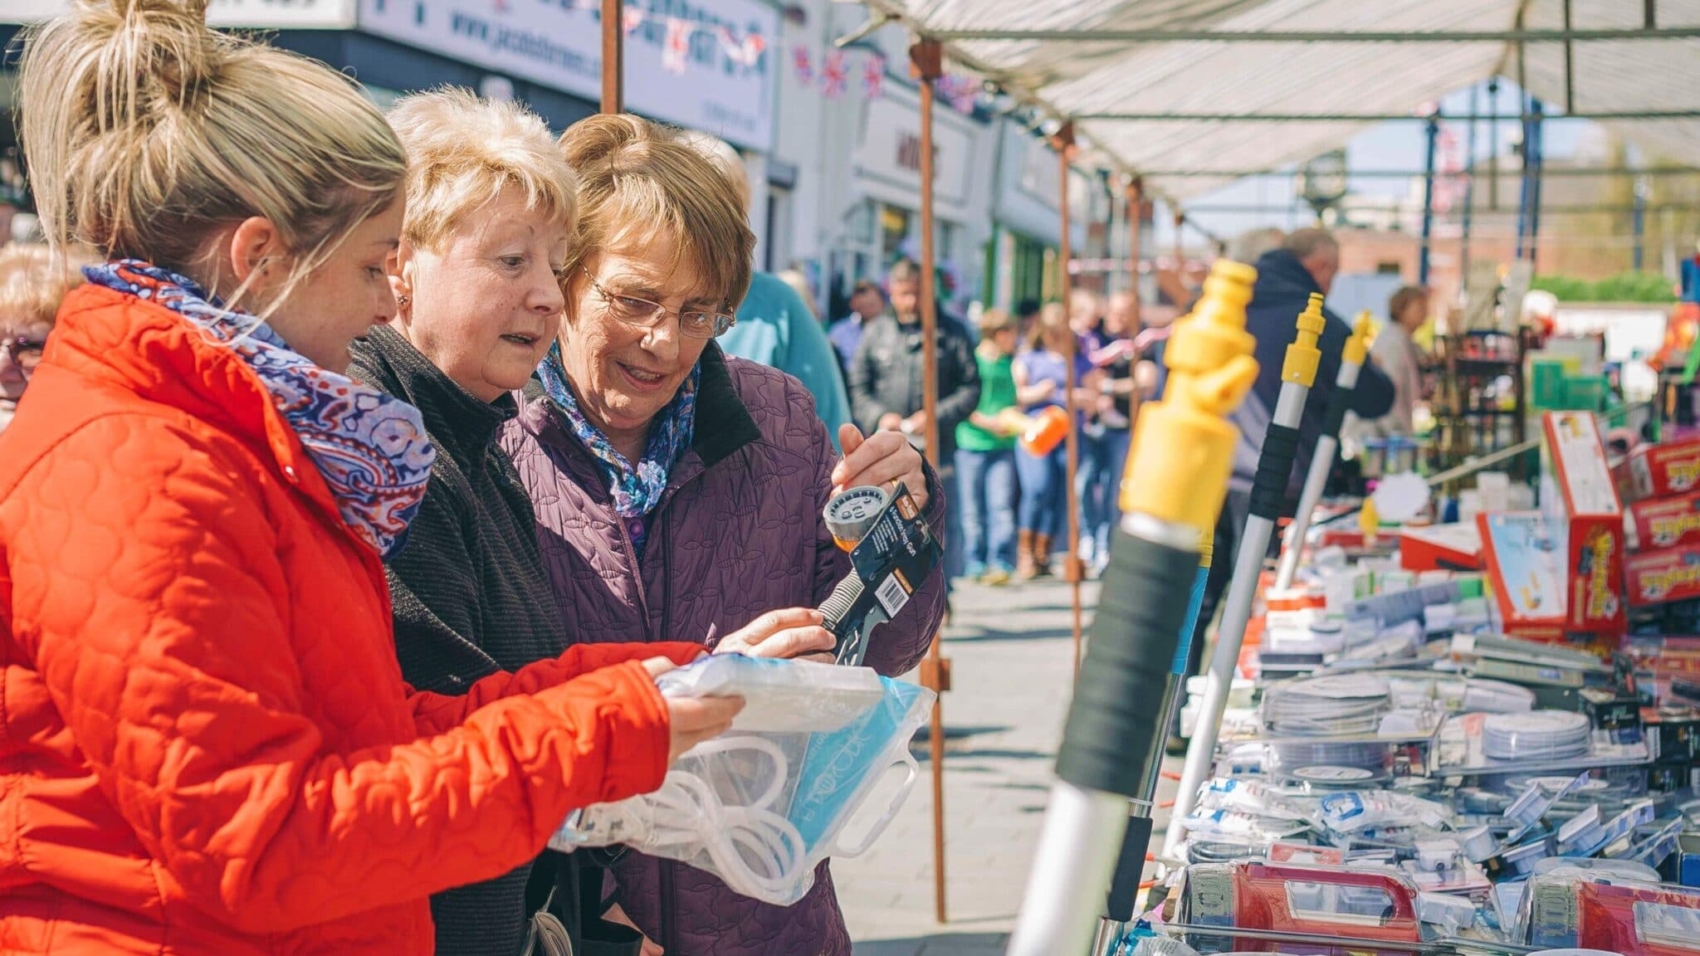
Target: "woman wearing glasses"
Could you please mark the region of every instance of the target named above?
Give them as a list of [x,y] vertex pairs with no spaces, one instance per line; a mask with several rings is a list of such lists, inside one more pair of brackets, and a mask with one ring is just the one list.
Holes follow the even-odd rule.
[[69,261],[52,253],[46,244],[15,243],[0,250],[0,432],[9,424],[33,372],[40,361],[61,300],[70,289],[82,283],[81,260]]
[[[916,495],[936,533],[944,521],[936,480],[898,432],[882,432],[865,439],[850,425],[839,434],[848,457],[840,461],[803,385],[778,371],[724,355],[712,339],[728,327],[750,281],[753,240],[738,195],[713,163],[670,131],[630,116],[597,116],[568,129],[561,146],[578,176],[578,219],[564,254],[565,316],[538,378],[503,436],[537,512],[543,557],[571,641],[699,640],[720,647],[753,643],[733,632],[758,619],[818,624],[815,608],[850,569],[848,557],[834,546],[821,514],[835,488],[902,480]],[[612,865],[624,914],[669,956],[708,954],[849,954],[849,943],[824,863],[806,900],[785,910],[740,897],[703,871],[627,852]],[[872,640],[865,662],[890,675],[906,671],[920,659],[943,613],[943,586],[935,575]]]

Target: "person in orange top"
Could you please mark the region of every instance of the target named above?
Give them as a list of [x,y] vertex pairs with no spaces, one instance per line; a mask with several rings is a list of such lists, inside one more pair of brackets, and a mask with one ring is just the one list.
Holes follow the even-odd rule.
[[68,297],[0,451],[0,952],[71,954],[431,953],[430,893],[499,876],[534,858],[570,809],[653,790],[676,754],[728,727],[739,700],[664,701],[653,676],[703,652],[697,644],[584,645],[516,671],[488,675],[460,697],[413,692],[399,672],[381,557],[401,547],[434,458],[417,409],[345,377],[350,341],[395,313],[384,264],[396,248],[404,213],[405,156],[392,130],[349,80],[319,64],[207,30],[202,0],[80,0],[69,14],[28,35],[20,77],[22,130],[44,226],[57,248],[81,239],[111,258]]

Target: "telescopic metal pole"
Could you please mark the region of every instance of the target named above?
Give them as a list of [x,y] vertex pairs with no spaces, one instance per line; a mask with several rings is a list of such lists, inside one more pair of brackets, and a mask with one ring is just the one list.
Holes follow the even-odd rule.
[[1021,912],[1007,951],[1012,956],[1074,956],[1087,950],[1129,819],[1129,805],[1160,760],[1166,731],[1160,711],[1169,662],[1174,658],[1187,608],[1170,597],[1186,589],[1196,577],[1200,543],[1214,528],[1238,435],[1223,418],[1240,400],[1256,375],[1252,338],[1245,330],[1245,309],[1256,274],[1250,267],[1224,260],[1216,262],[1196,310],[1179,324],[1165,354],[1170,376],[1165,399],[1146,406],[1136,425],[1123,485],[1124,520],[1117,529],[1092,635],[1075,688],[1044,825]]
[[[1118,947],[1133,920],[1147,851],[1152,838],[1155,797],[1161,770],[1161,759],[1147,761],[1138,794],[1130,800],[1130,814],[1091,952],[1095,956],[1118,956]],[[1164,685],[1159,728],[1171,727],[1181,698],[1181,688],[1187,678],[1191,644],[1204,598],[1213,551],[1212,535],[1200,540],[1200,560],[1169,675]]]
[[1298,317],[1296,339],[1286,350],[1280,390],[1272,421],[1265,436],[1251,495],[1250,514],[1239,542],[1212,661],[1206,677],[1206,689],[1197,725],[1190,739],[1179,791],[1164,845],[1164,857],[1176,858],[1182,838],[1182,822],[1190,815],[1200,789],[1212,767],[1221,724],[1268,545],[1281,510],[1299,439],[1298,428],[1320,358],[1316,343],[1325,326],[1321,294],[1311,294],[1307,309]]
[[1285,533],[1282,555],[1274,583],[1275,588],[1290,588],[1314,513],[1319,502],[1339,446],[1339,433],[1367,352],[1371,323],[1370,314],[1366,309],[1358,318],[1355,329],[1343,348],[1341,364],[1327,410],[1323,432],[1319,439],[1293,520]]

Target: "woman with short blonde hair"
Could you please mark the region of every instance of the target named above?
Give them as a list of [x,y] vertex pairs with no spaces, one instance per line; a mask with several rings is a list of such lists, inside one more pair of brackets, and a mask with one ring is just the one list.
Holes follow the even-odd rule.
[[[207,29],[200,0],[76,0],[69,13],[26,35],[19,85],[23,140],[46,233],[58,248],[81,239],[109,259],[67,296],[22,410],[0,438],[0,656],[5,669],[0,761],[0,946],[17,953],[432,953],[428,894],[507,873],[534,857],[571,809],[656,788],[674,754],[728,725],[736,703],[683,712],[658,696],[651,667],[628,649],[581,648],[514,673],[491,674],[456,697],[408,688],[396,664],[382,559],[401,548],[435,458],[418,409],[345,376],[350,343],[395,314],[386,266],[401,237],[406,159],[396,135],[350,79],[312,61]],[[688,643],[649,649],[682,661],[701,652]]]
[[[400,98],[388,115],[410,159],[407,181],[408,210],[388,276],[397,300],[397,321],[371,330],[354,348],[356,377],[421,409],[437,459],[407,548],[385,562],[394,609],[396,648],[404,680],[417,689],[460,695],[482,678],[558,656],[566,649],[572,621],[557,613],[539,552],[533,511],[512,464],[496,444],[497,430],[517,413],[513,393],[524,387],[553,339],[564,303],[559,281],[576,215],[576,177],[541,119],[519,104],[480,99],[467,90],[448,88]],[[547,852],[500,877],[432,896],[437,952],[459,956],[508,956],[529,950],[530,925],[541,935],[557,920],[575,952],[586,953],[628,929],[599,924],[601,871],[574,874],[568,867],[584,862]],[[584,693],[580,702],[600,708],[619,708],[618,695]],[[582,909],[573,887],[591,883],[598,892],[590,911]],[[641,656],[641,645],[621,652]]]
[[[821,655],[833,646],[815,609],[850,569],[848,556],[835,546],[821,514],[836,488],[904,482],[937,532],[943,529],[943,502],[936,479],[900,433],[884,431],[866,439],[849,424],[839,433],[849,457],[840,461],[803,385],[775,369],[724,355],[713,339],[729,327],[750,280],[753,237],[734,186],[708,158],[672,131],[632,116],[596,116],[568,129],[561,146],[578,176],[579,217],[564,258],[565,311],[536,388],[528,390],[502,438],[532,498],[557,607],[574,641],[698,640],[718,650],[777,656]],[[808,896],[784,909],[739,896],[712,875],[677,863],[626,852],[613,864],[623,914],[669,956],[754,953],[848,955],[850,946],[825,863]],[[903,673],[919,661],[943,613],[943,583],[936,574],[918,586],[899,614],[873,634],[865,662],[887,674]]]

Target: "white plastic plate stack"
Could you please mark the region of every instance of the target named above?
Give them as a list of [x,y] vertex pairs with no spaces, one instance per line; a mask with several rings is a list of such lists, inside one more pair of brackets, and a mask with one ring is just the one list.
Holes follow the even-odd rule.
[[1270,730],[1280,735],[1325,736],[1373,735],[1377,731],[1381,718],[1391,707],[1390,688],[1383,678],[1366,674],[1340,674],[1295,681],[1271,687],[1266,693],[1263,708],[1264,719]]
[[1497,714],[1488,716],[1483,722],[1482,745],[1484,755],[1494,759],[1512,761],[1546,761],[1567,759],[1584,756],[1589,752],[1591,732],[1589,719],[1583,714],[1554,710],[1540,710],[1521,714]]

